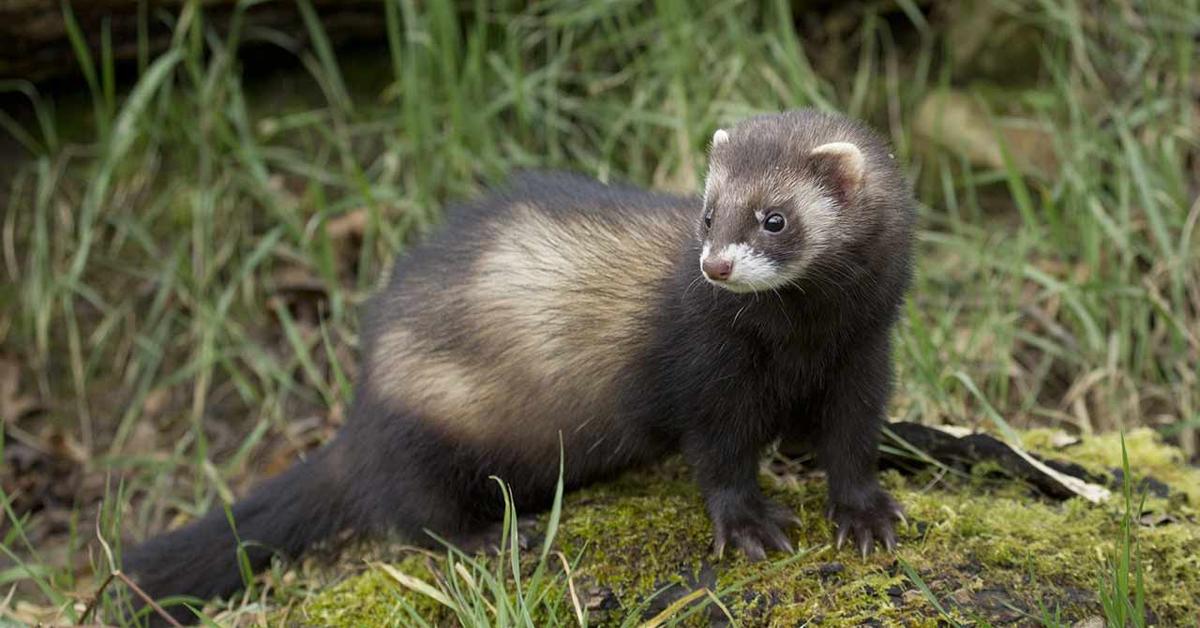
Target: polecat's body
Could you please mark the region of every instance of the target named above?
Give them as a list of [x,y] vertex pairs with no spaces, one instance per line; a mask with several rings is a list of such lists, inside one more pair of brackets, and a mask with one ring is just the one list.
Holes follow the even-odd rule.
[[[503,512],[493,475],[507,480],[522,511],[547,505],[557,479],[560,433],[569,488],[681,451],[693,466],[715,525],[717,549],[731,541],[753,557],[788,545],[784,531],[793,517],[764,499],[756,484],[758,455],[779,436],[809,442],[829,472],[831,510],[840,527],[869,547],[873,537],[891,545],[895,507],[874,481],[876,434],[890,390],[890,330],[909,279],[913,199],[904,178],[874,134],[843,118],[802,111],[747,120],[729,133],[717,132],[704,202],[598,183],[572,174],[523,175],[502,190],[452,211],[438,233],[402,256],[388,285],[366,308],[362,346],[364,364],[350,421],[333,443],[233,507],[239,537],[291,556],[338,532],[398,530],[420,540],[427,529],[452,538],[485,528]],[[232,534],[222,512],[137,547],[125,563],[151,595],[187,594],[203,598],[231,592],[240,586]],[[251,546],[250,561],[260,567],[272,552]]]

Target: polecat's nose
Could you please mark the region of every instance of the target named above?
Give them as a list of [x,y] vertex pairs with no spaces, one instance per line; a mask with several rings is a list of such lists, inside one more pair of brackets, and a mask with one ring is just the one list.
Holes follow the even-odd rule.
[[723,281],[729,278],[732,270],[732,261],[728,259],[710,257],[704,259],[701,264],[703,273],[710,279],[716,281]]

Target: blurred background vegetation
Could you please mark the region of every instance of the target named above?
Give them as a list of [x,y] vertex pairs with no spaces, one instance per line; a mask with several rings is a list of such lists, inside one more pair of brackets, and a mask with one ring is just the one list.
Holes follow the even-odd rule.
[[3,497],[0,589],[19,581],[22,598],[50,606],[70,605],[72,592],[86,589],[71,568],[100,560],[94,538],[134,540],[206,510],[329,437],[342,421],[355,374],[357,308],[400,249],[437,223],[441,207],[520,167],[556,167],[693,195],[699,188],[711,131],[754,113],[809,106],[861,116],[883,131],[915,179],[922,204],[918,275],[898,337],[898,387],[891,414],[898,419],[981,428],[1048,426],[1082,434],[1150,425],[1196,460],[1200,422],[1200,115],[1200,4],[1195,0],[888,0],[857,2],[580,0],[336,3],[108,2],[75,11],[70,3],[11,3],[0,8],[9,48],[0,47],[0,208],[0,403]]

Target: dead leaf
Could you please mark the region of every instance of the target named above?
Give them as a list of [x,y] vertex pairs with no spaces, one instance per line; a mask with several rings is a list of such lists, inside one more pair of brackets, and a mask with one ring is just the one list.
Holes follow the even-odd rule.
[[1060,430],[1052,434],[1050,441],[1051,446],[1057,449],[1063,449],[1077,444],[1081,442],[1081,439],[1077,436],[1072,435],[1064,431]]
[[1005,168],[1004,148],[1021,174],[1047,177],[1058,171],[1058,158],[1054,150],[1051,130],[1038,121],[995,114],[991,116],[980,101],[973,95],[957,90],[945,90],[927,96],[918,107],[914,118],[913,131],[918,137],[965,158],[973,165],[999,169]]
[[13,425],[22,418],[37,411],[43,409],[41,403],[33,397],[20,394],[21,369],[18,363],[12,359],[0,357],[0,423],[7,425]]
[[136,423],[123,449],[123,453],[137,455],[150,455],[161,454],[159,446],[159,433],[152,420],[143,420]]
[[5,611],[3,615],[11,618],[26,625],[58,625],[62,620],[62,613],[60,609],[53,606],[42,606],[23,600],[16,600],[9,610]]
[[26,435],[5,446],[3,461],[4,473],[0,475],[0,484],[5,492],[12,497],[12,508],[19,513],[39,513],[36,524],[26,532],[34,540],[65,533],[69,530],[73,505],[101,493],[104,479],[100,474],[88,473],[85,463],[89,458],[87,453],[71,435],[53,426],[45,426],[38,435]]
[[285,307],[297,324],[303,327],[316,327],[324,314],[328,314],[328,308],[323,307],[329,297],[326,284],[308,268],[296,265],[287,265],[277,268],[272,274],[270,286],[273,293],[268,299],[269,310],[275,313],[277,305]]
[[949,599],[953,601],[960,606],[967,607],[971,605],[973,601],[973,595],[971,591],[966,588],[960,588],[949,596]]
[[272,274],[270,287],[273,291],[279,293],[313,293],[319,295],[325,295],[325,284],[310,269],[298,266],[288,265],[277,268]]
[[1174,516],[1169,514],[1163,513],[1145,512],[1139,518],[1139,523],[1143,526],[1152,528],[1175,523],[1179,520]]
[[366,208],[359,208],[328,220],[324,225],[325,232],[331,242],[336,253],[335,258],[339,274],[344,278],[353,279],[357,274],[365,233],[369,223],[370,214]]
[[143,400],[142,407],[143,415],[148,418],[160,416],[167,406],[170,400],[171,392],[170,388],[157,388],[150,391]]
[[292,466],[307,452],[311,451],[331,439],[336,429],[319,416],[315,415],[289,422],[286,427],[280,444],[273,447],[266,455],[261,472],[263,476],[270,477],[281,473]]
[[328,220],[325,224],[325,231],[329,238],[335,242],[355,238],[361,240],[365,232],[368,218],[368,211],[364,208],[359,208]]
[[44,433],[44,440],[48,449],[53,455],[62,459],[69,460],[80,465],[85,465],[90,459],[88,452],[70,433],[57,426],[48,428]]
[[587,590],[585,594],[584,607],[591,611],[607,610],[618,606],[619,604],[612,590],[607,587],[592,587]]
[[330,407],[327,418],[328,423],[336,428],[341,427],[345,421],[345,407],[343,403],[339,401],[335,401]]

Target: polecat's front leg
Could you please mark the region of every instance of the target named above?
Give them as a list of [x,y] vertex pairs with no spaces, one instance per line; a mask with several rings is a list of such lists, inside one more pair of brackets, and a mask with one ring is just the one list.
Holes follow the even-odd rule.
[[725,434],[706,430],[685,436],[684,455],[692,467],[703,496],[714,530],[713,549],[718,556],[722,556],[727,545],[732,544],[753,560],[764,560],[768,551],[794,551],[786,532],[800,523],[791,509],[769,499],[762,492],[757,480],[762,444],[739,439],[734,429]]
[[841,365],[831,375],[816,407],[817,421],[811,434],[818,461],[827,474],[829,489],[827,514],[837,527],[837,544],[839,548],[850,537],[865,558],[877,541],[890,551],[896,546],[895,521],[903,518],[902,509],[878,483],[877,470],[879,432],[884,420],[891,387],[890,341],[885,330],[877,342],[861,344],[853,355],[844,356]]

